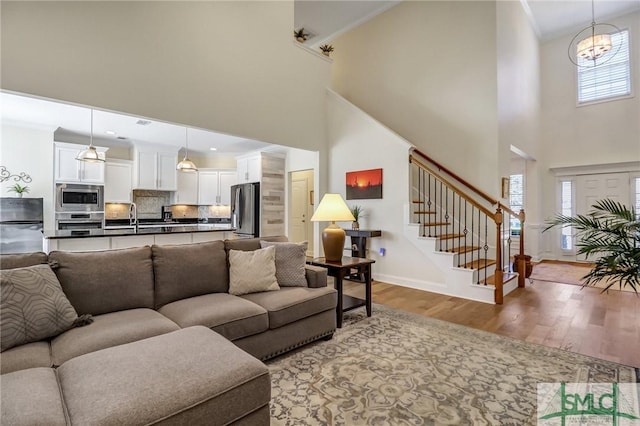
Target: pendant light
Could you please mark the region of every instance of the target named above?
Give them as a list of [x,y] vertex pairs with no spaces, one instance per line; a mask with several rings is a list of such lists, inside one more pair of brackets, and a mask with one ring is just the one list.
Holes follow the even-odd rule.
[[[614,25],[606,23],[596,23],[595,19],[594,0],[592,0],[592,21],[590,26],[582,29],[579,33],[575,35],[570,44],[568,50],[568,55],[571,62],[575,65],[582,68],[593,67],[600,65],[609,61],[617,54],[620,49],[621,45],[613,46],[612,41],[612,35],[620,32],[620,29]],[[604,56],[604,55],[613,50],[611,54]]]
[[91,109],[91,119],[90,140],[90,144],[87,149],[80,151],[76,157],[76,160],[80,161],[89,162],[105,162],[105,157],[101,156],[93,145],[93,109]]
[[188,129],[189,128],[185,127],[185,142],[186,142],[184,158],[177,164],[176,169],[182,172],[197,172],[197,168],[195,164],[188,158]]

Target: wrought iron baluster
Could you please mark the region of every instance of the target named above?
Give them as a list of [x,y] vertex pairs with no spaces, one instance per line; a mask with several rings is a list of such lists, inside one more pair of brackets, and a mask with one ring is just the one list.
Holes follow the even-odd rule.
[[484,251],[484,284],[487,285],[487,275],[488,269],[487,265],[488,261],[488,248],[489,250],[488,243],[488,217],[485,213],[485,243],[483,247]]
[[[428,180],[428,196],[427,209],[430,213],[432,203],[431,198],[431,173],[427,174]],[[429,237],[431,237],[431,218],[432,214],[430,214],[426,217],[429,223],[428,231],[429,229]],[[423,232],[423,236],[425,236],[424,231]]]

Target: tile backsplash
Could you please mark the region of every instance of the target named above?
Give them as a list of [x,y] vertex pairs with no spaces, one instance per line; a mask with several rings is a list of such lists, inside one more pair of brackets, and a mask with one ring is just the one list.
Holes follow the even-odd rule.
[[162,219],[162,206],[170,204],[171,193],[167,191],[137,190],[133,190],[133,200],[137,207],[137,215],[138,219]]

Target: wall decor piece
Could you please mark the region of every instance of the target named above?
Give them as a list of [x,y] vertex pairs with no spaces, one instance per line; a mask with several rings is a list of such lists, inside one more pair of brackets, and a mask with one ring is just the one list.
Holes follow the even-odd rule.
[[383,168],[376,169],[348,172],[346,174],[346,200],[361,199],[382,199],[383,177]]
[[510,187],[510,179],[507,177],[503,177],[501,182],[501,186],[502,198],[507,198],[509,197]]

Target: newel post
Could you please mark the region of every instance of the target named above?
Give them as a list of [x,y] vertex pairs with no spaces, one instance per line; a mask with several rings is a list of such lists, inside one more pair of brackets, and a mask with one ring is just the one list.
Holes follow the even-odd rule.
[[524,252],[524,235],[525,225],[524,227],[525,219],[525,213],[522,208],[519,213],[520,229],[519,248],[518,267],[518,271],[520,271],[518,278],[518,288],[525,288],[526,268],[526,262]]
[[494,214],[494,221],[496,224],[496,266],[494,278],[495,291],[494,292],[494,300],[496,304],[503,304],[503,281],[502,258],[502,236],[501,232],[502,218],[502,211],[499,207]]

